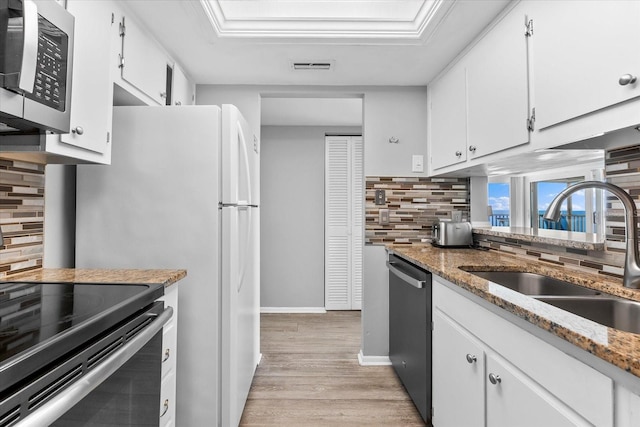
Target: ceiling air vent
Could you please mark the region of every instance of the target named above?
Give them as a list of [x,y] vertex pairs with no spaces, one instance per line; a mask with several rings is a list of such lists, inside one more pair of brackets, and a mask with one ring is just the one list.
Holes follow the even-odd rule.
[[332,69],[332,63],[328,61],[319,61],[315,62],[292,62],[292,70],[323,70],[328,71]]

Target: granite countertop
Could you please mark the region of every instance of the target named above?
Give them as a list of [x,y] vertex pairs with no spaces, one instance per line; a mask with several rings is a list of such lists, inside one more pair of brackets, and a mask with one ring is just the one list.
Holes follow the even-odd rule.
[[472,229],[474,234],[503,237],[521,241],[541,243],[564,247],[588,250],[602,251],[605,247],[603,239],[598,239],[595,233],[576,232],[553,230],[541,229],[535,230],[531,228],[519,227],[499,227],[495,226],[487,228],[477,227]]
[[55,269],[45,268],[11,276],[4,279],[7,282],[64,282],[87,283],[133,284],[146,284],[155,283],[164,284],[165,287],[169,286],[184,278],[187,274],[186,270],[156,269]]
[[552,306],[469,273],[461,268],[471,271],[493,270],[500,271],[523,271],[542,274],[553,277],[624,298],[640,301],[640,291],[622,287],[621,280],[582,272],[561,267],[547,266],[510,255],[474,249],[443,249],[425,245],[404,246],[398,245],[389,245],[388,250],[410,261],[501,308],[636,376],[640,378],[640,335],[626,332],[607,327]]

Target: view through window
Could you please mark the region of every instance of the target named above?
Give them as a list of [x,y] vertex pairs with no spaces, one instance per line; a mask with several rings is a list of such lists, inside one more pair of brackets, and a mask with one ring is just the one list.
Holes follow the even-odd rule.
[[565,201],[561,206],[561,216],[558,222],[544,220],[543,216],[548,206],[557,194],[569,186],[583,180],[582,177],[557,180],[532,182],[532,201],[531,206],[537,206],[536,215],[532,217],[532,221],[537,221],[539,229],[551,229],[571,231],[586,232],[587,228],[586,220],[587,216],[585,193],[584,190],[576,192]]
[[488,199],[490,208],[489,215],[489,221],[492,226],[510,226],[510,183],[496,183],[488,183]]

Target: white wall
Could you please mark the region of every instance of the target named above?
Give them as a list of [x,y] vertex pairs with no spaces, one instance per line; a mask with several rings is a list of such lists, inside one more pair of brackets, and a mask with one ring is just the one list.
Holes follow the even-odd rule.
[[[427,94],[426,87],[386,87],[280,86],[254,86],[198,85],[196,89],[197,104],[206,105],[228,103],[237,105],[255,130],[260,128],[260,96],[292,97],[297,96],[322,97],[360,97],[364,98],[363,109],[363,128],[365,163],[365,176],[427,176],[426,167],[424,173],[412,173],[411,168],[411,159],[414,154],[423,155],[425,163],[427,159]],[[399,139],[399,144],[391,144],[387,141],[393,136]]]
[[43,267],[48,268],[62,268],[75,267],[75,185],[76,167],[64,165],[47,165],[45,169],[45,206],[44,229],[44,244]]
[[261,307],[272,309],[324,309],[324,199],[325,133],[360,133],[362,128],[313,127],[309,126],[262,126],[261,151]]

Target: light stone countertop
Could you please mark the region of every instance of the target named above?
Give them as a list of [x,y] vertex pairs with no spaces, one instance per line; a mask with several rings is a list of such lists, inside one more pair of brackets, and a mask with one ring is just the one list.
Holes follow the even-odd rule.
[[57,269],[45,268],[14,275],[1,280],[5,282],[40,282],[44,283],[49,282],[58,283],[62,282],[85,283],[133,284],[146,284],[157,283],[162,284],[167,287],[186,277],[188,271],[184,270],[158,269]]
[[534,230],[532,228],[518,227],[490,227],[486,228],[476,227],[472,229],[474,234],[508,238],[528,242],[533,242],[577,249],[600,251],[604,250],[605,244],[601,238],[599,241],[594,233],[574,232],[542,229]]
[[497,306],[626,371],[640,378],[640,335],[609,328],[552,306],[489,281],[464,270],[524,271],[546,275],[624,298],[640,301],[640,290],[625,289],[619,279],[611,278],[555,266],[547,266],[510,255],[475,249],[436,248],[429,245],[387,245],[389,251],[410,261]]

